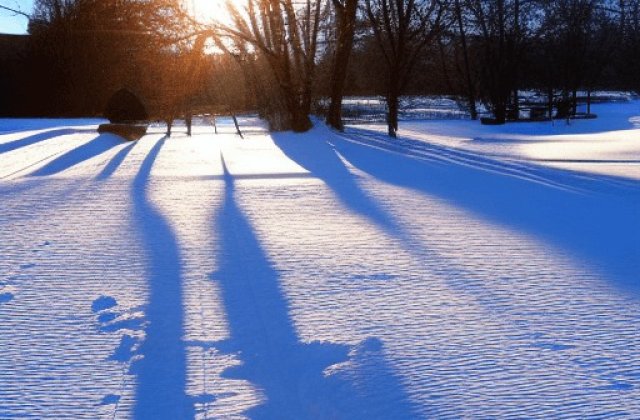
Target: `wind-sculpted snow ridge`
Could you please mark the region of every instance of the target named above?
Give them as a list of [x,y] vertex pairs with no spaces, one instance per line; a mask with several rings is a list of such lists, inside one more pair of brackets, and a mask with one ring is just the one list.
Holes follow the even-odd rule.
[[0,134],[0,145],[13,143],[0,157],[0,418],[145,418],[362,419],[455,418],[640,418],[640,303],[637,292],[640,255],[640,227],[637,222],[640,192],[630,183],[602,175],[570,173],[533,164],[405,138],[394,141],[366,130],[350,129],[345,136],[320,127],[306,134],[268,134],[259,120],[242,118],[245,140],[236,135],[231,121],[219,120],[217,136],[206,120],[197,121],[192,139],[183,135],[180,124],[169,139],[158,126],[134,145],[88,132],[53,131],[50,138],[31,132]]

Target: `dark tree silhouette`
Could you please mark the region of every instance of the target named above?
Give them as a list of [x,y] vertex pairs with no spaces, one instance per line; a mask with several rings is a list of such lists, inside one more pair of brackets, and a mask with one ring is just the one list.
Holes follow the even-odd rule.
[[342,111],[342,102],[344,94],[346,76],[352,51],[357,18],[358,0],[332,0],[335,12],[336,28],[336,41],[334,57],[332,64],[330,94],[330,103],[326,120],[329,125],[338,130],[343,130]]
[[520,66],[522,61],[526,36],[523,29],[522,18],[523,11],[521,0],[467,0],[466,3],[478,35],[477,40],[479,47],[480,83],[483,99],[494,115],[496,123],[504,123],[507,118],[507,110],[511,104],[512,118],[517,118],[519,114],[517,92]]
[[275,103],[283,106],[273,107],[275,112],[268,115],[272,128],[279,130],[289,128],[299,132],[308,131],[312,126],[310,118],[314,80],[316,75],[316,61],[318,50],[318,39],[323,7],[323,2],[319,0],[296,1],[292,0],[246,0],[245,7],[242,12],[235,3],[227,2],[228,7],[235,25],[226,27],[224,31],[236,45],[238,51],[248,50],[244,44],[250,44],[260,55],[268,65],[277,88],[274,92],[281,97]]
[[163,65],[164,53],[175,43],[187,26],[184,19],[185,13],[174,0],[160,0],[152,2],[136,0],[37,0],[30,26],[30,52],[29,56],[30,102],[43,107],[35,112],[63,115],[100,115],[111,95],[124,85],[146,97],[152,97],[156,87],[154,75]]
[[382,52],[387,71],[386,80],[386,96],[388,108],[388,131],[390,136],[395,137],[398,127],[399,100],[412,76],[413,71],[425,48],[436,39],[443,27],[443,18],[445,10],[444,2],[437,0],[414,0],[398,1],[376,0],[365,0],[366,12],[377,41],[378,46]]

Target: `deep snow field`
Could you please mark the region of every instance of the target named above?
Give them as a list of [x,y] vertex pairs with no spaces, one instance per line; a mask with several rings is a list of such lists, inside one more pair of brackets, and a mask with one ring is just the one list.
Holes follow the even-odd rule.
[[599,120],[483,127],[472,121],[416,121],[403,124],[398,141],[386,137],[382,126],[353,126],[340,135],[320,125],[308,134],[268,133],[256,118],[243,118],[244,141],[234,134],[230,121],[224,121],[218,135],[202,120],[189,139],[181,127],[168,139],[159,125],[137,143],[126,143],[111,135],[96,135],[96,120],[0,120],[0,418],[175,419],[185,418],[324,419],[489,418],[640,418],[640,102],[594,106]]

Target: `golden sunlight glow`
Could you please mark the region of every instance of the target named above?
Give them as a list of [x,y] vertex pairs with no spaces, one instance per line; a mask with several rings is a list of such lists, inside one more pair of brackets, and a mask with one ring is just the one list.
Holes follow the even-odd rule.
[[197,20],[203,23],[209,23],[216,22],[224,24],[230,24],[230,17],[225,4],[225,0],[190,0],[188,6]]

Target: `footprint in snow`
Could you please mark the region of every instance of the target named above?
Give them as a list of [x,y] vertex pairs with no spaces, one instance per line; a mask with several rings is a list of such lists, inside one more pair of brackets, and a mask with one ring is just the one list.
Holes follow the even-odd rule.
[[117,318],[117,314],[112,312],[103,312],[98,315],[97,319],[100,324],[107,324],[111,322]]
[[111,360],[126,363],[133,359],[140,344],[140,340],[144,329],[144,319],[139,312],[123,311],[118,310],[118,303],[116,299],[110,296],[102,296],[93,301],[92,306],[92,310],[97,316],[98,327],[101,332],[110,333],[125,331],[120,339],[120,343],[109,358]]
[[45,248],[50,246],[52,244],[48,241],[44,241],[43,243],[38,244],[36,248],[31,250],[34,253],[38,253],[44,250]]
[[118,347],[109,359],[110,360],[121,362],[127,362],[133,358],[137,349],[139,341],[135,338],[127,334],[122,336],[121,341]]
[[0,304],[3,304],[8,302],[14,299],[14,294],[9,292],[3,292],[5,293],[0,293]]
[[120,315],[108,312],[98,317],[98,322],[102,321],[99,329],[104,332],[116,332],[125,330],[132,332],[144,330],[145,322],[143,317],[136,313],[124,313]]
[[92,310],[97,316],[97,320],[100,326],[100,330],[104,332],[115,332],[123,330],[135,331],[144,329],[144,318],[140,312],[132,311],[117,311],[118,302],[115,298],[108,296],[101,296],[92,302]]
[[117,306],[117,301],[113,297],[107,296],[101,296],[95,300],[92,304],[92,312],[97,313]]
[[100,405],[113,405],[118,403],[119,402],[121,397],[118,395],[113,394],[109,394],[103,398]]

